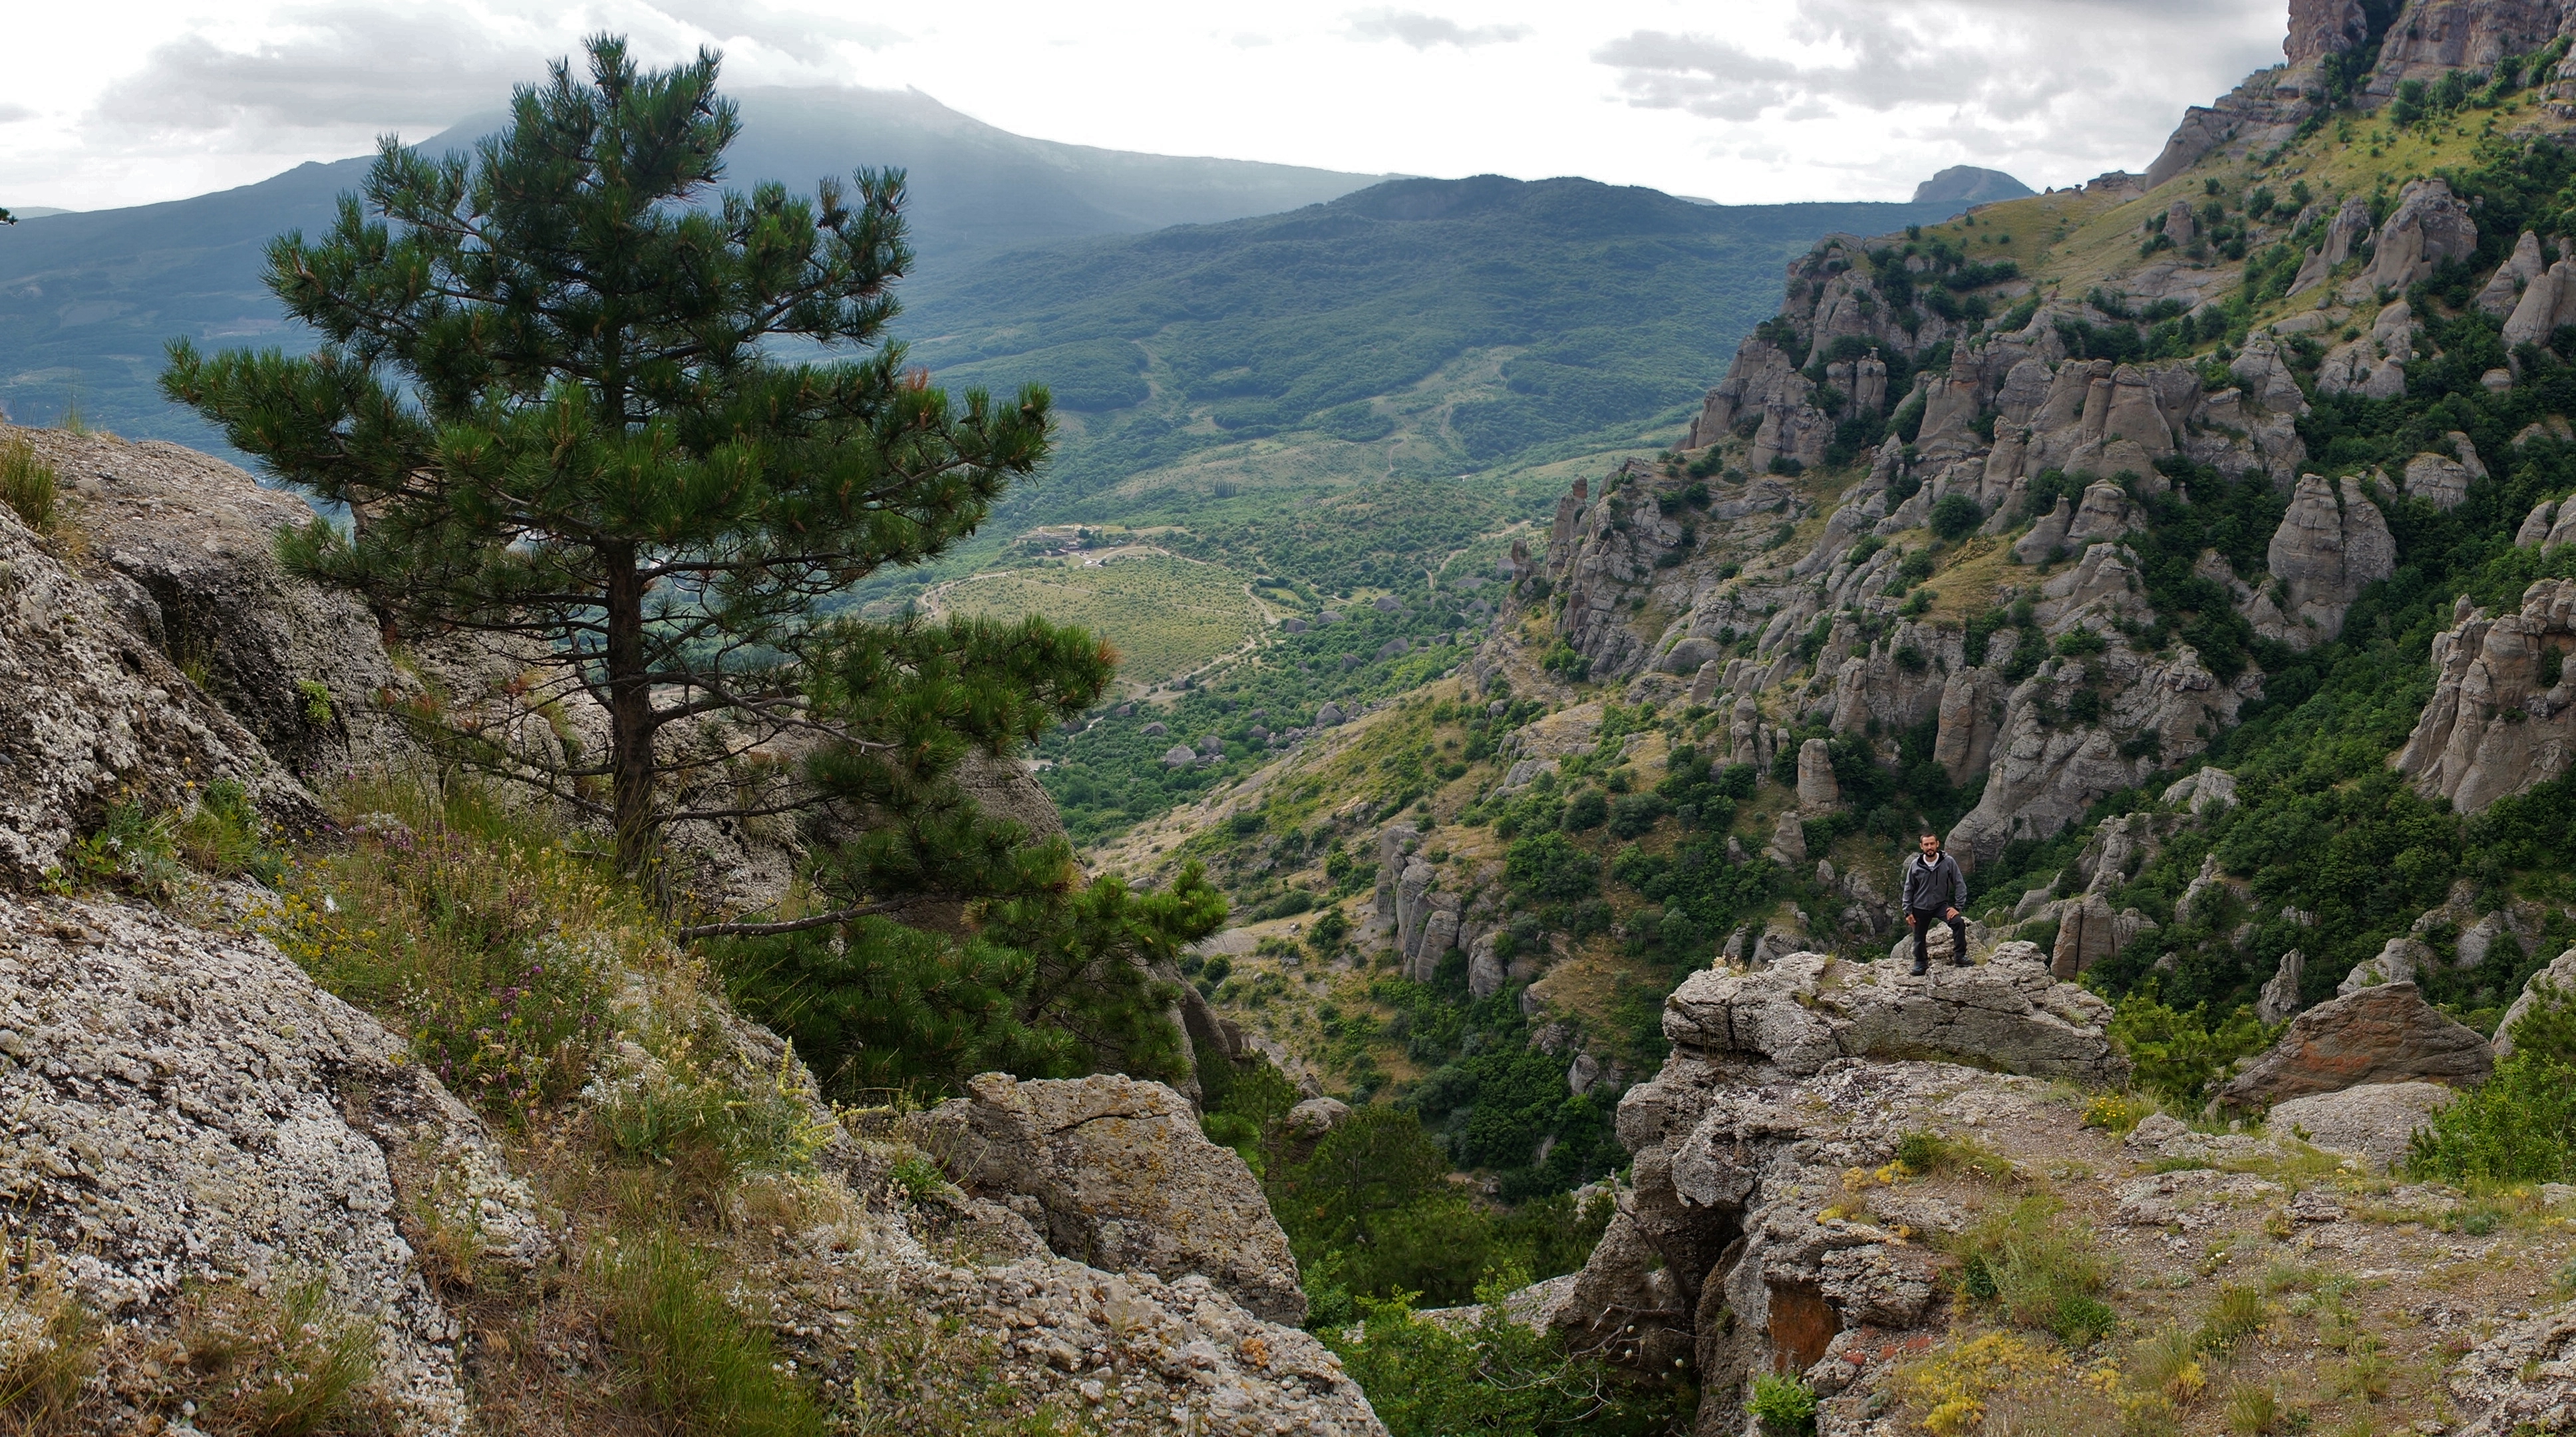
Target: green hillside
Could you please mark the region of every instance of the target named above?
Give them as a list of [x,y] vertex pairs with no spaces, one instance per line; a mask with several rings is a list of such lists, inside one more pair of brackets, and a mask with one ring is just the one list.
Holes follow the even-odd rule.
[[[1408,690],[1456,663],[1487,618],[1459,582],[1490,573],[1515,528],[1541,517],[1574,474],[1662,447],[1724,368],[1741,336],[1779,304],[1782,266],[1824,234],[1946,219],[1960,203],[1715,206],[1575,178],[1528,182],[1484,175],[1466,180],[1399,180],[1280,215],[1032,247],[911,285],[904,324],[914,354],[948,387],[1049,384],[1064,424],[1055,461],[973,545],[938,567],[882,577],[863,597],[885,605],[1018,562],[1078,529],[1109,545],[1137,535],[1259,588],[1278,617],[1308,617],[1338,606],[1349,622],[1271,638],[1252,662],[1218,666],[1139,713],[1049,742],[1046,783],[1079,839],[1104,840],[1260,760],[1251,713],[1303,724],[1328,700],[1349,706]],[[1224,737],[1224,754],[1206,766],[1169,768],[1161,760],[1171,741],[1138,732],[1158,720],[1175,733]],[[1159,655],[1172,625],[1150,614],[1103,622],[1110,638],[1133,632]],[[1126,645],[1131,693],[1178,671]],[[1062,618],[1080,607],[1053,576],[1025,595]]]
[[[1954,213],[1956,204],[1701,205],[1649,190],[1568,178],[1531,182],[1483,176],[1461,180],[1400,180],[1280,215],[1029,248],[913,287],[907,298],[914,350],[948,385],[1046,382],[1076,421],[1038,506],[1051,512],[1144,473],[1221,461],[1250,484],[1458,473],[1531,459],[1535,449],[1629,442],[1640,425],[1695,399],[1722,372],[1740,336],[1777,305],[1782,265],[1828,231],[1876,232]],[[1288,436],[1313,467],[1305,474],[1241,446]]]
[[[155,387],[166,339],[183,335],[211,348],[253,344],[309,348],[311,335],[283,318],[260,279],[264,244],[280,232],[327,228],[339,196],[358,188],[373,157],[304,165],[252,185],[171,202],[92,212],[49,214],[0,231],[0,405],[23,423],[57,423],[76,405],[86,420],[132,437],[171,439],[227,453],[193,415],[165,404]],[[726,185],[739,189],[772,178],[799,190],[862,165],[902,167],[909,179],[908,227],[921,273],[934,273],[1002,249],[1069,237],[1135,232],[1272,212],[1344,194],[1375,177],[1280,165],[1130,153],[1030,139],[975,121],[918,92],[766,87],[740,92],[744,135],[728,156]],[[464,121],[419,145],[429,155],[463,149],[505,121],[497,111]]]

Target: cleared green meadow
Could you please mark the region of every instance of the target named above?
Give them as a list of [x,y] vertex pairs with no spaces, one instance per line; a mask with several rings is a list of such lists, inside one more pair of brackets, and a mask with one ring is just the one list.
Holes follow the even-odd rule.
[[1109,641],[1121,656],[1120,677],[1131,684],[1150,685],[1190,671],[1241,646],[1261,622],[1260,611],[1245,591],[1246,577],[1227,568],[1156,553],[1129,552],[1099,564],[1047,565],[976,576],[942,588],[935,601],[940,608],[1012,618],[1034,613],[1057,623],[1078,625]]

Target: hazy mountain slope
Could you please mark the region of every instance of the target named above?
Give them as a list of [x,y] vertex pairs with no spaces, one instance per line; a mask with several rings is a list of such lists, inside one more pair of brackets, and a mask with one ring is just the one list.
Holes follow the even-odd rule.
[[[192,417],[169,409],[153,389],[165,340],[175,334],[218,343],[304,344],[310,340],[284,322],[259,279],[265,241],[289,230],[317,231],[331,223],[337,196],[361,184],[369,159],[306,165],[246,187],[162,204],[42,217],[0,232],[0,403],[22,422],[54,423],[76,402],[87,420],[135,436],[216,442]],[[1027,139],[970,119],[917,92],[765,88],[740,93],[745,134],[729,158],[728,185],[775,178],[800,188],[863,165],[903,167],[910,173],[912,235],[925,275],[1001,248],[1066,237],[1136,231],[1289,209],[1347,192],[1373,177],[1250,162],[1143,155]],[[468,120],[422,144],[432,154],[462,147],[501,121],[497,113]]]
[[[1643,421],[1695,394],[1748,327],[1777,302],[1779,264],[1824,233],[1946,218],[1958,205],[1831,204],[1715,207],[1574,178],[1529,182],[1484,176],[1461,180],[1400,180],[1287,214],[1030,248],[917,285],[908,300],[916,353],[951,383],[1047,382],[1084,424],[1065,446],[1049,490],[1081,492],[1221,446],[1299,430],[1365,445],[1396,439],[1353,472],[1441,473],[1488,466],[1531,446]],[[1483,353],[1501,362],[1497,372],[1443,374]],[[1446,402],[1420,404],[1427,384]]]

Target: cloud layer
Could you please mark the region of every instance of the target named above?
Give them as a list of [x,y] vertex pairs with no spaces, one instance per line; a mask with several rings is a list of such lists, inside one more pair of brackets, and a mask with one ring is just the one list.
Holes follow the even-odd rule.
[[1360,40],[1397,40],[1420,52],[1440,45],[1468,49],[1480,46],[1515,42],[1527,38],[1532,32],[1531,26],[1512,24],[1469,26],[1444,17],[1413,11],[1382,9],[1358,12],[1349,17],[1349,33]]
[[302,161],[360,154],[388,130],[415,140],[494,109],[596,30],[625,34],[648,63],[671,63],[708,44],[724,50],[726,85],[913,86],[976,118],[1022,134],[1110,148],[1270,160],[1362,172],[1576,174],[1737,202],[1900,197],[1931,172],[1961,162],[2011,170],[2032,184],[2063,183],[2150,160],[2188,103],[2204,103],[2278,55],[2286,0],[1596,0],[1427,0],[1438,9],[1316,7],[1213,14],[1195,0],[1127,0],[1117,7],[1065,7],[1053,0],[990,0],[900,12],[899,26],[852,19],[832,0],[456,0],[430,8],[378,0],[247,0],[209,16],[199,0],[105,0],[105,13],[38,8],[17,46],[0,158],[0,202],[100,207],[244,184]]

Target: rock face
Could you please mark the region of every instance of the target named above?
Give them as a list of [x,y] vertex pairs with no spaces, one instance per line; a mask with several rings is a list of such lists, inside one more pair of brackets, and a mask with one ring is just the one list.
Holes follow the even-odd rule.
[[368,1017],[322,992],[267,942],[190,930],[139,910],[62,901],[0,902],[0,1053],[0,1093],[17,1125],[0,1146],[0,1183],[23,1222],[11,1234],[52,1244],[87,1304],[107,1319],[167,1333],[175,1323],[183,1284],[229,1278],[260,1285],[323,1276],[335,1307],[376,1326],[378,1363],[409,1431],[462,1433],[467,1425],[450,1318],[424,1281],[402,1227],[410,1203],[438,1202],[449,1225],[474,1233],[484,1261],[525,1268],[549,1254],[551,1243],[526,1190],[510,1177],[482,1125],[405,1054],[405,1044]]
[[2457,1096],[2452,1088],[2432,1082],[2407,1081],[2367,1084],[2338,1091],[2295,1098],[2276,1104],[2267,1114],[2267,1124],[2274,1133],[2293,1133],[2321,1149],[2358,1157],[2380,1172],[2393,1171],[2407,1155],[2410,1135]]
[[2359,47],[2368,39],[2368,17],[2360,0],[2291,0],[2288,32],[2283,49],[2291,67],[2309,66],[2323,58]]
[[[2423,794],[2448,798],[2459,810],[2476,813],[2501,798],[2565,774],[2576,761],[2576,666],[2565,657],[2576,650],[2576,580],[2540,580],[2525,591],[2521,612],[2495,617],[2471,609],[2464,595],[2455,608],[2453,627],[2433,639],[2436,688],[2407,741],[2391,761]],[[2541,682],[2553,665],[2558,669],[2554,685]]]
[[2127,1068],[2101,1031],[2110,1008],[2090,992],[2053,979],[2036,945],[2009,942],[1970,970],[1936,969],[1928,980],[1912,978],[1894,964],[1854,965],[1817,953],[1791,953],[1760,972],[1708,970],[1692,974],[1668,1000],[1662,1027],[1668,1042],[1703,1053],[1758,1058],[1792,1074],[1812,1074],[1837,1057],[1963,1058],[2026,1074],[2115,1082]]
[[2379,510],[2352,478],[2343,479],[2339,503],[2335,487],[2315,474],[2300,478],[2289,507],[2269,546],[2268,567],[2285,588],[2288,599],[2275,618],[2256,611],[2256,629],[2300,648],[2338,638],[2346,611],[2363,588],[2395,572],[2395,543]]
[[2396,208],[2381,228],[2368,277],[2374,287],[2402,291],[2418,281],[2429,277],[2442,261],[2472,257],[2477,248],[2477,228],[2468,211],[2441,178],[2411,180],[2401,192]]
[[969,1095],[943,1103],[925,1118],[926,1146],[949,1157],[965,1190],[1022,1211],[1057,1255],[1111,1271],[1143,1270],[1170,1280],[1201,1273],[1262,1319],[1295,1326],[1307,1313],[1296,1262],[1254,1179],[1238,1153],[1207,1141],[1188,1102],[1164,1085],[1107,1074],[1079,1080],[1024,1081],[988,1073],[969,1082]]
[[2515,1027],[2543,999],[2543,990],[2554,990],[2559,1002],[2576,1001],[2576,948],[2562,953],[2547,966],[2532,976],[2499,1020],[2492,1046],[2498,1061],[2511,1054],[2514,1048],[2513,1033]]
[[[1630,1089],[1619,1105],[1618,1136],[1634,1156],[1634,1187],[1620,1191],[1618,1214],[1581,1274],[1552,1297],[1543,1318],[1578,1344],[1647,1370],[1664,1370],[1689,1353],[1704,1394],[1696,1432],[1745,1431],[1739,1384],[1756,1371],[1804,1373],[1821,1393],[1840,1393],[1853,1379],[1861,1348],[1935,1319],[1948,1263],[1933,1240],[1962,1226],[1960,1210],[1939,1202],[1873,1195],[1868,1216],[1847,1213],[1842,1175],[1886,1163],[1904,1131],[1946,1121],[2006,1121],[2045,1102],[2043,1081],[1930,1062],[1842,1056],[1888,1014],[1901,988],[1950,1050],[1982,1065],[2027,1062],[2099,1074],[2117,1064],[2099,1030],[2100,1000],[2050,983],[2030,945],[2005,945],[1985,967],[1902,984],[1810,952],[1784,956],[1765,974],[1695,974],[1666,1004],[1665,1030],[1674,1045],[1657,1077]],[[1890,1047],[1917,1047],[1929,1034],[1876,1030]]]
[[2413,982],[2394,982],[2365,988],[2300,1013],[2279,1043],[2221,1089],[2220,1102],[2246,1108],[2368,1084],[2424,1079],[2440,1082],[2475,1082],[2487,1076],[2494,1064],[2489,1045],[2476,1031],[2444,1017],[2425,1000]]
[[308,826],[319,814],[300,784],[268,756],[257,739],[109,606],[107,599],[5,508],[0,506],[0,688],[10,695],[11,719],[0,731],[0,886],[34,887],[46,869],[61,866],[70,843],[95,825],[110,805],[146,795],[165,800],[225,780],[241,783],[273,819]]
[[372,700],[382,691],[415,691],[418,682],[397,669],[385,649],[377,622],[356,599],[287,576],[274,552],[279,531],[312,522],[314,511],[291,495],[261,488],[247,472],[177,445],[62,430],[13,430],[53,467],[80,511],[80,522],[105,591],[130,627],[158,649],[204,674],[207,693],[252,731],[269,753],[294,771],[409,751],[401,735],[373,713]]
[[2449,1429],[2463,1437],[2519,1437],[2524,1434],[2565,1428],[2567,1416],[2576,1405],[2576,1303],[2568,1303],[2511,1324],[2466,1354],[2446,1375],[2443,1383],[2468,1420]]

